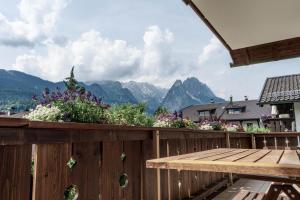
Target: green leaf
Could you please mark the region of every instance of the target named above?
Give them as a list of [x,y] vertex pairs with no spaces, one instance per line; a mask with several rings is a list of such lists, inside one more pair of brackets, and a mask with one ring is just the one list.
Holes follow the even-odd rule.
[[75,168],[74,167],[77,163],[77,161],[71,157],[67,163],[67,166],[71,169]]

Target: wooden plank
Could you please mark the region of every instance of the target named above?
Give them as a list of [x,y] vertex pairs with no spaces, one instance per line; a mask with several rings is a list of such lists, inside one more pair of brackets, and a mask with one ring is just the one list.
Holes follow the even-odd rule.
[[160,161],[159,160],[163,161],[174,160],[192,159],[198,159],[208,157],[214,155],[225,154],[223,153],[234,151],[234,149],[223,149],[219,148],[221,149],[213,149],[205,151],[203,151],[192,153],[180,155],[172,156],[161,158],[156,160]]
[[124,188],[121,188],[119,184],[119,180],[120,176],[124,173],[123,168],[123,164],[120,158],[120,157],[123,152],[123,142],[116,141],[114,142],[103,142],[102,147],[101,171],[100,200],[101,199],[112,199],[110,200],[122,199],[124,198],[123,189]]
[[283,176],[289,176],[293,177],[296,176],[300,176],[300,165],[279,164],[261,163],[237,162],[210,161],[200,160],[180,160],[168,161],[167,163],[163,163],[155,162],[155,160],[151,160],[146,163],[147,167],[152,168],[170,169],[185,170],[195,170],[211,172],[220,172],[229,173],[248,174],[260,175]]
[[70,170],[67,166],[67,163],[70,158],[71,154],[71,144],[48,144],[46,145],[37,145],[36,148],[37,154],[35,162],[36,168],[35,166],[36,171],[34,180],[34,196],[33,200],[61,200],[64,194],[65,189],[71,185],[69,178],[70,176]]
[[101,154],[100,147],[100,143],[74,143],[72,149],[72,157],[77,161],[76,165],[70,170],[71,178],[70,182],[78,187],[80,199],[98,199],[100,194],[100,185],[101,181],[100,176],[100,170],[101,172],[100,165]]
[[156,169],[147,169],[145,164],[148,159],[152,159],[153,157],[153,145],[151,140],[144,140],[146,141],[142,141],[142,148],[143,158],[143,162],[142,166],[144,167],[143,174],[143,195],[142,193],[143,198],[140,198],[146,200],[151,200],[155,199],[154,190],[155,192],[155,184],[156,182],[155,177]]
[[258,193],[255,199],[256,200],[263,200],[265,197],[265,193]]
[[283,153],[283,150],[272,150],[272,151],[262,158],[257,161],[259,163],[271,163],[275,164],[278,163],[278,162],[281,157]]
[[242,190],[231,200],[242,200],[249,195],[250,191],[246,190]]
[[284,150],[284,152],[279,162],[279,164],[285,164],[296,165],[300,165],[300,162],[299,157],[296,151],[294,150]]
[[197,196],[191,199],[193,200],[201,200],[205,199],[214,193],[227,185],[227,181],[228,180],[224,179],[220,181],[219,181],[214,184],[212,184],[207,188],[206,189],[206,190],[201,193],[197,195],[195,195]]
[[258,194],[254,192],[250,192],[250,194],[243,200],[256,200],[256,198],[255,198],[257,195]]
[[272,151],[270,150],[259,150],[259,151],[246,157],[239,160],[239,162],[255,162],[265,156]]
[[[238,150],[228,151],[222,154],[209,156],[204,158],[198,158],[192,160],[211,161],[222,159],[236,155],[244,152],[249,151],[246,149],[236,149]],[[189,160],[191,160],[190,158]]]
[[141,183],[141,174],[139,168],[140,168],[141,158],[141,145],[140,141],[128,141],[124,142],[124,152],[126,156],[126,158],[124,162],[124,171],[128,176],[128,186],[122,190],[124,190],[124,198],[127,199],[140,199],[141,195],[141,187],[140,189]]
[[27,119],[20,118],[6,117],[0,117],[0,127],[23,127],[28,126],[29,122]]
[[225,161],[232,162],[239,160],[255,153],[259,151],[260,150],[253,149],[249,149],[251,150],[248,150],[244,152],[234,155],[232,155],[232,156],[219,159],[217,160],[221,161]]
[[19,200],[30,199],[30,181],[31,159],[31,149],[32,149],[31,145],[25,145],[23,146],[0,146],[0,199],[7,200]]

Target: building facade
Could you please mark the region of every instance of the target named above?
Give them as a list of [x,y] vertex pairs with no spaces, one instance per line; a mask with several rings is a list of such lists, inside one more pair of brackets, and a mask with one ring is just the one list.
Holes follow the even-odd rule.
[[265,127],[264,120],[271,116],[271,106],[267,105],[263,107],[259,106],[257,100],[247,100],[242,101],[231,101],[224,103],[215,103],[196,105],[191,106],[184,108],[181,110],[183,117],[191,120],[195,122],[200,122],[204,120],[209,120],[211,121],[218,120],[240,124],[245,130],[249,127]]
[[300,74],[293,75],[282,76],[267,78],[266,80],[260,96],[259,103],[262,106],[272,106],[272,116],[269,120],[272,126],[272,131],[300,131]]

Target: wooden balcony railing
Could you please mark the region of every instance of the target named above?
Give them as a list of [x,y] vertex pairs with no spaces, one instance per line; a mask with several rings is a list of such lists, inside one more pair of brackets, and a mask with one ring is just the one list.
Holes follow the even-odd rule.
[[[124,199],[132,200],[147,199],[191,199],[199,194],[203,195],[207,188],[224,178],[224,174],[220,173],[191,172],[177,171],[162,171],[145,168],[145,161],[154,158],[176,155],[224,147],[238,148],[267,147],[281,148],[287,137],[289,141],[288,146],[296,149],[298,133],[282,133],[258,134],[232,133],[209,131],[196,131],[185,129],[147,128],[91,124],[32,122],[21,119],[10,119],[0,118],[0,199],[7,200],[59,200],[64,199],[64,192],[68,187],[73,185],[77,188],[80,200],[94,200],[99,199],[103,200]],[[77,162],[71,169],[67,164],[71,158]],[[276,136],[277,147],[272,142]],[[32,163],[35,164],[31,171]]]

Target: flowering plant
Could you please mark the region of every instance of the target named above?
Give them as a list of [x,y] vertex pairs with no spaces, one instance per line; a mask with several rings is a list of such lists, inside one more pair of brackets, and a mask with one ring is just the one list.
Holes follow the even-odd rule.
[[[79,84],[74,77],[74,66],[71,71],[70,77],[66,78],[65,83],[66,90],[62,93],[58,87],[55,92],[51,92],[47,87],[43,92],[42,97],[35,110],[32,111],[29,115],[31,120],[38,120],[39,118],[32,116],[38,113],[44,117],[44,118],[48,115],[52,116],[51,111],[55,110],[55,120],[53,116],[50,120],[55,121],[82,122],[87,123],[101,123],[105,122],[105,110],[110,106],[101,103],[101,99],[100,99],[90,93],[92,92],[86,92],[84,87]],[[35,95],[32,99],[38,102],[38,99]],[[44,120],[40,116],[40,120]]]
[[236,132],[242,129],[241,128],[241,127],[235,124],[229,123],[230,124],[225,124],[224,126],[224,130],[227,131],[232,132]]
[[46,121],[53,122],[58,121],[61,117],[61,111],[58,107],[54,106],[47,105],[49,106],[38,105],[35,110],[32,110],[29,114],[24,116],[26,118],[31,120],[42,121]]
[[153,117],[149,116],[144,112],[145,108],[144,104],[133,105],[129,104],[122,104],[120,105],[116,105],[110,108],[106,113],[106,117],[108,121],[108,123],[113,124],[120,125],[141,126],[145,126],[149,127],[153,126],[154,121]]
[[156,116],[156,120],[154,124],[154,127],[160,127],[177,128],[183,128],[198,129],[198,127],[195,123],[190,120],[186,119],[182,119],[181,117],[178,117],[176,112],[173,114],[167,113],[163,113]]
[[173,115],[169,113],[165,113],[163,114],[159,114],[156,118],[155,122],[153,126],[156,127],[173,127],[173,123],[176,119],[177,118]]
[[200,130],[214,130],[213,126],[207,121],[203,122],[202,122],[199,127]]

